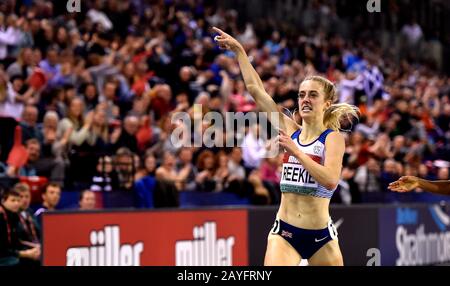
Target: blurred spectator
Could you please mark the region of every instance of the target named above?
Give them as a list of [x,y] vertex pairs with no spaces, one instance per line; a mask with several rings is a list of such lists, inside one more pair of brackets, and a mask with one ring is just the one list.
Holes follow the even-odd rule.
[[[0,162],[0,178],[4,178],[8,177],[8,166],[4,163],[1,161]],[[0,151],[1,153],[1,149]]]
[[134,159],[135,154],[125,147],[120,147],[115,154],[114,162],[115,170],[117,175],[119,184],[119,189],[124,190],[130,190],[133,186],[135,173],[136,171]]
[[[432,172],[430,172],[430,171],[426,164],[420,164],[418,168],[418,171],[416,175],[428,180],[435,180],[436,178]],[[405,174],[406,176],[406,171]]]
[[245,170],[243,166],[241,165],[242,161],[242,149],[237,147],[233,147],[229,157],[230,160],[228,162],[229,179],[230,181],[237,180],[243,180],[245,177]]
[[[95,170],[93,163],[96,160],[95,155],[92,159],[91,148],[97,143],[97,136],[94,135],[92,131],[92,127],[94,119],[94,112],[92,111],[84,116],[84,105],[81,99],[75,98],[70,101],[69,109],[67,111],[66,117],[59,122],[58,127],[58,134],[70,134],[67,146],[67,156],[70,161],[70,169],[69,173],[71,180],[87,181],[90,176],[89,172]],[[91,160],[91,164],[86,166],[85,159]]]
[[115,130],[111,136],[111,140],[114,145],[114,149],[117,150],[122,147],[126,147],[132,151],[132,152],[137,153],[138,151],[136,134],[137,134],[139,126],[139,121],[137,117],[132,115],[128,115],[124,120],[123,127]]
[[265,186],[262,181],[260,177],[259,171],[255,170],[251,172],[249,176],[248,181],[253,189],[251,196],[252,202],[254,204],[260,205],[264,205],[271,204],[271,197],[269,191]]
[[380,159],[384,160],[385,159],[390,158],[394,155],[390,152],[391,146],[391,142],[387,134],[382,133],[380,134],[379,134],[374,144],[369,147],[369,152],[377,158]]
[[16,75],[20,76],[25,79],[28,79],[29,77],[32,73],[35,66],[33,55],[33,51],[30,47],[26,47],[22,49],[21,49],[20,53],[16,61],[9,66],[6,71],[9,77],[18,76]]
[[20,194],[14,190],[10,190],[2,192],[0,210],[0,265],[6,266],[9,265],[19,265],[21,260],[27,260],[38,261],[40,257],[41,251],[39,246],[33,247],[28,249],[24,249],[20,242],[18,231],[19,223],[19,215],[21,203]]
[[260,171],[260,175],[262,180],[265,185],[269,190],[271,197],[271,203],[276,204],[280,201],[281,197],[280,189],[279,184],[281,177],[281,171],[284,154],[279,154],[278,156],[270,157],[265,159],[261,164]]
[[95,84],[93,83],[87,83],[83,88],[81,93],[82,93],[86,108],[87,111],[91,111],[95,109],[99,102],[99,97],[97,89]]
[[341,188],[341,192],[348,192],[350,195],[350,199],[349,203],[355,204],[360,203],[362,202],[361,193],[359,189],[358,183],[355,180],[355,176],[357,168],[356,164],[354,163],[349,165],[342,168],[341,181],[339,184],[340,188]]
[[43,136],[41,143],[44,156],[47,157],[51,157],[63,159],[67,159],[67,146],[70,136],[71,130],[69,130],[64,134],[59,134],[58,129],[59,115],[54,111],[47,111],[44,117],[42,127],[41,129]]
[[92,140],[93,144],[91,144],[93,153],[98,153],[108,149],[110,143],[108,123],[105,111],[97,107],[93,114],[93,119],[91,127],[91,132]]
[[58,129],[60,130],[59,132],[64,134],[68,129],[72,130],[69,140],[70,146],[81,146],[90,136],[90,129],[92,124],[93,118],[93,112],[91,112],[86,115],[84,113],[84,104],[81,99],[75,98],[70,101],[69,107],[67,111],[66,117],[62,119],[59,123]]
[[139,128],[136,134],[137,146],[138,150],[140,154],[145,152],[151,145],[154,137],[154,130],[152,126],[151,125],[151,117],[147,115],[144,115],[140,117],[139,126]]
[[381,187],[380,184],[380,174],[381,170],[379,161],[373,157],[369,157],[367,163],[357,168],[354,180],[358,185],[358,189],[362,192],[379,192]]
[[108,17],[104,12],[100,10],[101,8],[101,4],[98,4],[101,2],[96,2],[94,6],[87,13],[88,18],[92,21],[92,23],[101,25],[102,28],[107,31],[113,28],[113,25],[111,21]]
[[412,127],[411,122],[411,116],[408,110],[408,103],[404,100],[398,100],[396,103],[396,110],[393,115],[394,121],[395,119],[396,125],[395,134],[398,135],[407,134],[409,130],[410,131]]
[[409,23],[407,23],[402,27],[401,32],[406,39],[406,43],[405,41],[407,51],[416,55],[417,52],[419,47],[419,44],[423,37],[423,32],[420,26],[417,22],[415,18],[416,17],[412,17]]
[[113,162],[110,156],[102,156],[98,158],[98,162],[96,165],[96,172],[92,178],[91,183],[90,190],[95,191],[106,191],[108,192],[119,188],[119,180],[113,166]]
[[362,165],[366,163],[368,159],[370,153],[369,152],[369,144],[361,132],[355,131],[350,136],[348,144],[346,144],[346,153],[349,154],[348,162],[351,163],[355,162],[359,165]]
[[36,99],[35,96],[35,90],[31,87],[27,88],[24,82],[24,78],[19,75],[11,77],[6,87],[6,93],[4,97],[3,102],[0,106],[0,115],[8,117],[12,117],[20,121],[24,108],[28,104],[35,104]]
[[[33,176],[41,176],[49,178],[55,182],[57,182],[61,185],[64,181],[65,168],[65,164],[61,157],[55,157],[50,150],[43,150],[41,145],[37,139],[29,139],[25,145],[28,152],[28,160],[25,166],[21,167],[19,171],[19,175],[28,177]],[[41,152],[46,151],[46,153]],[[46,145],[43,146],[47,147]]]
[[117,85],[116,81],[112,79],[109,79],[105,81],[101,95],[99,96],[99,100],[101,103],[101,107],[105,110],[108,122],[109,123],[110,123],[117,119],[119,117],[120,113],[119,107],[115,104],[116,99]]
[[282,162],[284,154],[280,154],[280,155],[267,158],[263,161],[260,168],[262,179],[275,185],[278,185],[280,181],[281,172],[280,167],[282,164]]
[[89,190],[84,190],[80,193],[79,204],[79,210],[83,211],[90,210],[95,210],[96,208],[96,200],[95,193]]
[[[40,239],[40,229],[37,222],[32,214],[31,209],[29,208],[31,200],[31,192],[29,186],[22,183],[18,183],[14,186],[14,190],[20,194],[21,204],[20,208],[19,219],[18,236],[23,249],[27,249],[41,246]],[[21,264],[32,265],[40,265],[40,261],[32,260],[21,259]]]
[[172,91],[169,85],[165,84],[163,85],[156,85],[153,89],[150,96],[151,96],[151,110],[153,110],[155,115],[155,120],[159,119],[164,115],[171,111],[173,108],[171,101],[172,99]]
[[205,150],[200,153],[198,157],[196,166],[198,170],[198,173],[195,179],[197,185],[197,189],[200,191],[213,192],[218,190],[217,182],[214,178],[217,168],[216,162],[215,158],[214,153],[208,150]]
[[392,156],[396,161],[403,162],[404,158],[408,151],[408,149],[406,146],[405,137],[402,135],[398,135],[393,138],[392,151]]
[[266,153],[265,143],[260,136],[260,129],[259,131],[260,126],[258,124],[249,127],[249,130],[242,143],[243,158],[245,167],[251,170],[259,167],[262,159]]
[[76,179],[82,182],[88,182],[96,169],[97,158],[103,154],[109,154],[110,146],[110,142],[108,129],[105,112],[98,108],[87,115],[92,117],[90,124],[85,134],[86,138],[81,145],[72,145],[70,150],[71,159],[70,157],[71,170],[76,170],[77,176],[72,176],[73,179]]
[[180,171],[177,171],[176,164],[176,160],[174,155],[166,150],[163,155],[163,160],[162,158],[161,166],[156,169],[156,179],[163,181],[167,181],[175,185],[178,191],[183,191],[186,183],[186,180],[189,175],[191,171],[191,165],[184,165]]
[[61,197],[61,188],[59,184],[55,183],[49,183],[45,188],[42,194],[42,197],[43,201],[42,206],[35,211],[34,215],[37,221],[39,226],[42,227],[42,223],[41,218],[43,213],[47,211],[54,211],[58,205],[59,202]]
[[38,119],[38,110],[35,106],[31,105],[28,105],[24,107],[21,118],[22,118],[20,125],[22,129],[22,142],[24,143],[30,139],[36,139],[40,141],[41,143],[43,140],[43,135],[41,131],[38,127],[37,125]]
[[195,82],[192,81],[193,76],[194,76],[192,67],[185,66],[180,69],[179,74],[179,81],[176,86],[174,90],[174,94],[176,95],[183,94],[183,93],[187,95],[190,103],[192,104],[197,96],[199,91],[198,87],[196,86]]
[[40,156],[40,145],[39,141],[36,140],[38,139],[31,139],[26,142],[25,146],[26,150],[28,156],[25,165],[18,167],[20,166],[9,166],[9,167],[8,171],[10,176],[24,176],[26,177],[37,176],[37,171],[34,165],[38,160]]
[[18,45],[22,35],[20,29],[23,24],[24,20],[22,18],[18,20],[16,15],[9,15],[9,17],[5,16],[1,11],[0,13],[0,62],[4,61],[8,56],[8,46],[13,46]]
[[440,180],[449,180],[449,169],[445,167],[442,167],[438,169],[437,175],[437,179]]
[[155,194],[157,184],[155,176],[156,162],[154,155],[149,151],[144,158],[144,168],[145,166],[144,174],[142,174],[142,177],[137,180],[134,185],[134,190],[136,197],[136,207],[141,208],[152,208],[155,206],[154,201],[154,192]]
[[228,158],[227,154],[223,151],[220,151],[216,156],[215,160],[216,162],[217,167],[216,171],[214,175],[214,179],[216,183],[216,191],[222,191],[226,188],[228,187],[229,179],[228,162]]
[[185,180],[185,184],[183,190],[186,191],[195,191],[196,187],[195,178],[197,174],[197,167],[192,164],[193,156],[193,152],[191,148],[187,147],[183,147],[181,148],[180,148],[177,154],[178,159],[177,166],[177,172],[181,172],[185,168],[190,170]]
[[4,71],[0,68],[0,116],[5,116],[5,112],[6,102],[8,99],[8,92],[7,88],[8,84],[8,77]]
[[381,190],[379,191],[388,191],[388,186],[391,182],[395,181],[399,178],[401,174],[398,173],[398,169],[396,163],[393,159],[388,159],[384,161],[383,165],[383,169],[380,175],[380,184]]
[[362,115],[359,120],[359,124],[356,126],[355,131],[360,132],[365,136],[363,137],[371,137],[373,138],[378,134],[379,130],[380,124],[377,120],[376,122],[373,117],[367,117],[366,115]]
[[448,131],[450,128],[450,101],[443,106],[443,110],[442,114],[439,115],[437,119],[437,124],[442,132]]
[[53,81],[55,76],[59,76],[61,72],[61,65],[59,62],[59,51],[57,47],[58,46],[50,46],[46,51],[45,59],[40,62],[39,66],[44,72],[50,83],[51,82]]

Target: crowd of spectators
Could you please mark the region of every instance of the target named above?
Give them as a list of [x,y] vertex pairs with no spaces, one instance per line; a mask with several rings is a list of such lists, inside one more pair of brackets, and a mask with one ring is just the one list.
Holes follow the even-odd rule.
[[[191,117],[209,112],[252,112],[258,109],[245,88],[237,63],[232,53],[222,51],[215,45],[210,27],[217,26],[235,36],[244,46],[266,89],[283,112],[294,113],[297,103],[297,91],[302,79],[311,74],[321,74],[335,82],[339,90],[339,100],[361,107],[360,121],[346,124],[346,153],[337,201],[358,203],[363,192],[387,192],[387,185],[402,175],[416,175],[428,179],[449,179],[450,145],[450,78],[414,57],[397,58],[382,50],[376,39],[359,38],[349,39],[342,35],[321,29],[304,33],[292,26],[267,22],[262,25],[242,24],[238,11],[220,9],[214,1],[202,0],[179,1],[125,0],[81,0],[81,12],[67,13],[65,1],[7,1],[0,2],[0,116],[16,120],[20,129],[9,128],[20,135],[2,139],[0,174],[1,178],[19,178],[39,176],[61,187],[63,191],[89,189],[95,192],[127,191],[136,193],[136,207],[151,207],[177,204],[177,192],[230,192],[249,199],[252,204],[278,204],[280,199],[278,187],[282,157],[264,158],[265,143],[253,135],[254,126],[247,128],[243,138],[235,138],[237,142],[244,142],[243,147],[176,147],[169,138],[179,125],[170,121],[175,112],[187,112]],[[406,49],[414,50],[424,34],[417,23],[410,22],[397,29],[410,41]],[[200,129],[194,128],[182,133],[195,141],[212,124],[203,119]],[[235,137],[222,128],[215,133],[221,138]],[[11,152],[23,144],[25,152]]]

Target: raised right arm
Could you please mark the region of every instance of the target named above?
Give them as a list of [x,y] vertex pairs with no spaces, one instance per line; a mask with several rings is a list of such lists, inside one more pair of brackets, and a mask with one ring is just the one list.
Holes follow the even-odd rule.
[[218,28],[215,27],[212,29],[220,35],[214,38],[217,43],[218,43],[220,48],[225,49],[229,49],[235,53],[239,64],[244,81],[248,91],[255,100],[258,107],[262,112],[267,112],[270,120],[270,113],[275,112],[279,114],[279,120],[280,128],[289,134],[291,134],[300,128],[299,126],[294,120],[280,112],[276,104],[268,93],[264,89],[263,83],[258,74],[251,64],[245,51],[241,44],[235,39]]

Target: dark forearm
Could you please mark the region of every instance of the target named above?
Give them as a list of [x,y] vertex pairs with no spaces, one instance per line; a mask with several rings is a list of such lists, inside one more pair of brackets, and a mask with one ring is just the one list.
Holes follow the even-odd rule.
[[438,181],[428,181],[423,179],[419,179],[419,188],[432,193],[446,195],[450,195],[450,180]]

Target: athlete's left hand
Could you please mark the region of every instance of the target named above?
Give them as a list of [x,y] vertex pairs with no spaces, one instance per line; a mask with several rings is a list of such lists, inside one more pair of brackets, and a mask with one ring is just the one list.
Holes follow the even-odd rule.
[[280,146],[285,149],[285,151],[295,156],[300,150],[294,142],[289,135],[286,134],[286,132],[280,129],[279,131],[278,140]]

